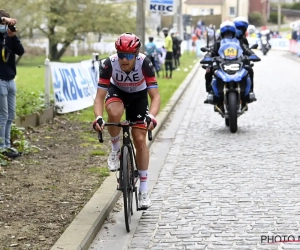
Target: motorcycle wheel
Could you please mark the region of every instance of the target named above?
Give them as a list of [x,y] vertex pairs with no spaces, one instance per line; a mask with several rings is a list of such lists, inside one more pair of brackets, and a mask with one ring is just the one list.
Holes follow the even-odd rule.
[[238,127],[237,126],[237,94],[234,92],[229,92],[228,95],[228,106],[229,120],[229,124],[230,132],[233,133],[237,132]]
[[266,55],[267,53],[267,49],[263,49],[263,55]]

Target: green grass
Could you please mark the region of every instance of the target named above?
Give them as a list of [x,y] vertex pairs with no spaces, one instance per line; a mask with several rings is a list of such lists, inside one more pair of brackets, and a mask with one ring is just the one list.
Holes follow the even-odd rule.
[[282,27],[281,29],[280,27],[280,32],[292,32],[291,28],[289,27]]
[[88,172],[95,174],[99,174],[101,176],[106,177],[104,176],[109,176],[110,174],[110,173],[107,168],[94,167],[90,167],[88,170]]
[[[195,58],[193,54],[183,54],[181,58],[180,59],[180,71],[173,71],[173,74],[172,79],[166,79],[158,78],[159,91],[161,98],[161,110],[164,108],[172,96],[179,86],[183,81],[191,70],[190,66],[194,67],[195,63],[195,61],[194,63]],[[189,70],[186,72],[184,72],[184,68],[185,69]]]
[[92,150],[90,154],[90,155],[95,156],[102,156],[106,155],[106,152],[99,150]]

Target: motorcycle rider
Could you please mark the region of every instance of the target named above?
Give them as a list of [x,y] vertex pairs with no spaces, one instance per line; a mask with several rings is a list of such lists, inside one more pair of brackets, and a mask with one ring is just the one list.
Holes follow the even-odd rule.
[[[249,25],[248,21],[245,17],[239,16],[241,17],[236,17],[233,21],[234,25],[235,23],[236,31],[236,38],[239,39],[250,51],[249,44],[249,43],[246,37],[246,33]],[[254,72],[251,66],[248,71],[252,83],[249,96],[250,96],[252,101],[252,102],[257,100],[254,93]],[[254,53],[252,50],[251,51]]]
[[271,38],[270,33],[271,33],[269,29],[268,30],[267,26],[263,26],[261,29],[260,34],[259,32],[259,37],[261,40],[262,36],[266,36],[267,44],[268,49],[271,49],[271,44],[269,42]]
[[[250,56],[248,57],[254,61],[260,61],[261,59],[257,57],[253,51],[246,45],[240,40],[236,38],[236,28],[234,23],[230,21],[224,21],[220,26],[220,39],[214,43],[214,45],[210,47],[210,50],[204,57],[200,62],[200,64],[210,64],[212,60],[213,57],[215,57],[219,56],[218,51],[220,47],[221,43],[223,39],[234,39],[232,40],[238,42],[243,51],[243,55]],[[213,93],[212,89],[211,84],[213,73],[213,68],[211,67],[207,67],[205,76],[206,82],[206,90],[208,93],[207,99],[203,102],[205,103],[209,103],[209,99],[213,98]],[[249,103],[254,101],[257,99],[250,98]]]

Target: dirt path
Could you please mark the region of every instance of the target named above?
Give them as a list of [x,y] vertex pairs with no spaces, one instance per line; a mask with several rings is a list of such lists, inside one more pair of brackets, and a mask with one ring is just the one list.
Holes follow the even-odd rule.
[[0,170],[0,249],[40,249],[49,250],[66,228],[89,200],[107,175],[106,161],[110,148],[107,136],[104,144],[99,144],[96,133],[91,128],[91,124],[79,123],[70,127],[70,122],[62,118],[55,118],[54,122],[29,131],[26,137],[29,142],[42,150],[38,152],[24,155]]

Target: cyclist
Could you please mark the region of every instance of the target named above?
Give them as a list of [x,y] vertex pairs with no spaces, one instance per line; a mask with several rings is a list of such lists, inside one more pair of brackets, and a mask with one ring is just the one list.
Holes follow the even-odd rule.
[[[144,121],[147,116],[151,118],[151,122],[149,128],[150,130],[154,129],[157,124],[155,117],[158,114],[160,106],[160,95],[158,91],[158,86],[153,65],[150,59],[143,54],[139,52],[141,45],[140,39],[135,35],[131,33],[124,33],[119,36],[115,43],[117,53],[110,56],[100,65],[100,74],[97,93],[94,104],[94,111],[96,119],[93,123],[94,128],[98,131],[102,131],[105,123],[103,119],[104,101],[108,115],[108,122],[120,122],[122,115],[126,109],[126,119],[133,121]],[[137,168],[140,176],[139,199],[139,203],[142,208],[146,209],[151,206],[151,201],[148,194],[147,180],[149,160],[149,151],[146,142],[146,137],[147,131],[146,124],[134,126],[132,130],[133,141],[136,151]],[[119,169],[120,144],[119,139],[120,128],[112,126],[107,129],[111,137],[112,151],[108,159],[108,167],[110,171],[115,171]],[[147,94],[149,94],[151,101],[150,110],[148,106],[148,98]]]

